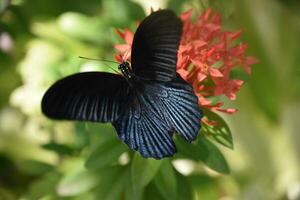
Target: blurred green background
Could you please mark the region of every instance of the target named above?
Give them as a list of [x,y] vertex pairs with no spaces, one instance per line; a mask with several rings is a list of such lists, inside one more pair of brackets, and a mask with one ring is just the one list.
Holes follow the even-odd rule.
[[[296,0],[156,0],[149,1],[143,0],[63,0],[0,0],[0,200],[11,200],[94,199],[104,200],[125,199],[196,199],[220,200],[243,199],[248,200],[300,199],[300,123],[300,2]],[[222,13],[224,30],[243,30],[242,40],[249,44],[248,54],[257,57],[260,62],[254,66],[251,77],[242,77],[247,81],[239,93],[236,101],[226,104],[240,110],[236,115],[223,115],[231,130],[234,143],[234,150],[227,149],[204,138],[199,143],[198,155],[193,157],[194,150],[179,140],[178,145],[182,146],[182,155],[160,161],[143,159],[131,151],[117,139],[114,129],[108,124],[100,124],[65,122],[57,122],[46,119],[40,112],[40,100],[46,89],[57,79],[76,72],[89,70],[110,71],[103,63],[83,60],[79,56],[113,59],[114,51],[113,44],[121,42],[114,29],[128,27],[134,30],[137,21],[149,14],[151,5],[154,9],[161,8],[171,8],[178,14],[191,8],[198,14],[210,7]]]

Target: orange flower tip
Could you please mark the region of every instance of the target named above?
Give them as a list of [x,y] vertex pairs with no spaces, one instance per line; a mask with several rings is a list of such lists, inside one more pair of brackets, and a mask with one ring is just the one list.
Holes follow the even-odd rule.
[[221,24],[221,15],[222,14],[218,13],[216,14],[212,17],[211,22],[215,24],[219,24],[217,25]]
[[192,9],[190,9],[180,15],[180,19],[184,22],[190,19],[190,18],[192,14]]
[[216,48],[212,47],[214,48],[212,48],[208,51],[206,55],[209,57],[213,55],[213,54],[216,50]]
[[114,48],[120,52],[121,53],[123,53],[129,50],[130,50],[131,46],[127,44],[116,44],[118,45],[114,45]]
[[116,61],[121,63],[122,61],[122,57],[121,56],[117,54],[117,55],[114,56],[114,57]]
[[200,82],[201,82],[207,78],[207,75],[200,72],[198,73],[197,74],[197,81]]
[[231,94],[226,94],[227,97],[232,101],[233,101],[237,98],[236,97],[235,93],[229,93]]
[[204,96],[196,95],[198,96],[199,104],[199,105],[203,106],[207,106],[212,103],[211,102],[211,101],[203,97]]
[[211,100],[205,98],[205,97],[198,95],[197,95],[201,106],[207,107],[211,107],[211,106],[210,103],[211,105]]
[[133,41],[134,34],[128,29],[126,27],[124,35],[124,39],[126,42],[126,43],[131,45]]
[[[206,42],[202,40],[195,40],[195,42],[194,40],[192,44],[196,47],[198,48],[196,49],[199,49],[207,45],[207,42]],[[191,49],[191,47],[189,46],[185,47]]]
[[232,80],[234,84],[236,84],[238,86],[242,86],[244,82],[243,80],[235,79],[233,80]]
[[118,35],[123,39],[125,38],[125,34],[120,30],[117,28],[115,30]]
[[235,40],[236,39],[241,35],[243,31],[241,30],[234,32],[231,34],[231,41]]
[[249,65],[245,65],[244,63],[243,67],[244,71],[249,75],[250,75],[252,71],[250,66]]
[[217,69],[211,67],[209,68],[210,76],[215,77],[223,77],[223,74]]
[[246,56],[246,61],[245,62],[249,65],[251,65],[259,63],[259,60],[256,58],[252,56],[248,56],[247,58]]
[[185,80],[189,79],[188,78],[189,72],[182,68],[181,68],[177,70],[177,73],[179,73],[181,77]]
[[226,109],[216,108],[217,111],[229,114],[233,114],[239,111],[237,110],[239,109],[230,108]]
[[212,9],[210,8],[206,10],[200,17],[200,19],[205,20],[203,21],[208,21],[211,14],[212,13]]
[[205,117],[202,117],[204,118],[201,118],[201,121],[205,124],[211,126],[215,126],[219,123],[215,122],[217,121],[209,120]]

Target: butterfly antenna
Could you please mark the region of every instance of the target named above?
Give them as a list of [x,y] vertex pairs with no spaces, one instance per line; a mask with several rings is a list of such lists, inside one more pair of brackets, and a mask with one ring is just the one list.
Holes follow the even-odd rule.
[[[92,58],[82,57],[84,56],[79,56],[79,58],[84,59],[90,60],[101,61],[115,63],[119,65],[120,63],[112,61],[99,59]],[[104,64],[109,68],[118,74],[121,75],[119,72],[119,71],[116,70],[107,64],[106,63],[102,63]]]
[[104,63],[104,65],[105,65],[112,70],[118,74],[121,75],[121,73],[110,66],[108,64]]
[[89,60],[101,61],[115,63],[115,64],[119,64],[121,63],[113,61],[102,59],[91,58],[80,56],[79,57],[79,58]]
[[123,58],[126,58],[129,53],[129,51],[126,51],[123,56],[122,61],[124,61]]

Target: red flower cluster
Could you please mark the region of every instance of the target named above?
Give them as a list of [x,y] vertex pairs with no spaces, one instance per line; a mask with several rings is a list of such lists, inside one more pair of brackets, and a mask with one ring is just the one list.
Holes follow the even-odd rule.
[[[247,48],[247,44],[233,42],[241,35],[241,31],[231,32],[221,30],[221,15],[218,13],[213,13],[211,9],[209,9],[198,17],[194,23],[191,19],[192,10],[187,11],[180,16],[183,23],[183,31],[178,52],[177,71],[183,78],[193,86],[195,92],[199,99],[199,105],[210,109],[214,111],[219,111],[227,113],[233,113],[237,111],[237,109],[229,108],[226,109],[222,108],[224,102],[212,100],[213,97],[224,95],[231,100],[234,100],[238,91],[243,84],[243,81],[238,79],[230,79],[230,73],[233,68],[241,66],[247,74],[251,74],[251,65],[257,63],[257,58],[245,55],[245,51]],[[124,32],[117,30],[117,32],[121,38],[125,40],[126,44],[119,44],[115,46],[119,53],[116,57],[117,61],[126,60],[130,60],[130,55],[133,38],[133,33],[126,28]]]

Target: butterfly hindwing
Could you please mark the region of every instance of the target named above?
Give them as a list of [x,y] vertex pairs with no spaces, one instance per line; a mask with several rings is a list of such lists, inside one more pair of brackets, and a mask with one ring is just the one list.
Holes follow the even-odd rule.
[[167,125],[156,113],[152,110],[150,105],[152,100],[148,94],[137,94],[133,96],[134,100],[130,101],[132,102],[126,112],[121,115],[116,122],[113,123],[118,133],[119,138],[127,144],[130,148],[140,152],[143,157],[150,157],[158,159],[171,156],[176,152],[176,148],[172,139],[172,131],[169,130]]
[[190,142],[196,139],[198,134],[201,127],[200,122],[201,117],[201,112],[198,103],[198,99],[194,92],[192,87],[187,83],[178,75],[177,78],[172,81],[165,84],[158,84],[154,86],[160,91],[157,95],[159,99],[160,105],[161,113],[163,113],[165,119],[169,127],[171,127],[180,135],[186,140]]
[[114,124],[120,138],[122,140],[131,148],[140,152],[143,157],[153,157],[158,159],[165,157],[172,156],[176,151],[172,138],[172,135],[176,132],[189,142],[195,140],[199,132],[201,115],[198,104],[198,100],[193,91],[192,87],[179,77],[170,82],[159,82],[147,81],[143,83],[143,89],[131,95],[132,99],[130,101],[128,110],[120,116]]
[[100,72],[85,72],[72,75],[64,78],[58,81],[49,88],[45,94],[42,101],[42,112],[47,116],[54,119],[62,119],[83,121],[104,122],[110,122],[115,120],[120,115],[127,89],[127,84],[123,77],[115,74]]
[[178,17],[171,11],[167,10],[161,10],[154,12],[144,20],[140,24],[134,36],[131,55],[132,68],[135,74],[143,79],[148,80],[169,81],[174,78],[176,74],[177,52],[180,40],[182,29],[182,23]]

